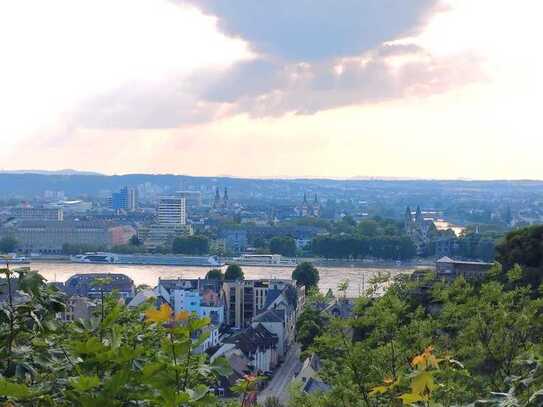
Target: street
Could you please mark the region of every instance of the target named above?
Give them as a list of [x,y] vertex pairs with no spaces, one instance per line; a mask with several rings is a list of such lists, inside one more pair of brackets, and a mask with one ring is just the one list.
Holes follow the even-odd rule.
[[301,367],[301,362],[299,361],[300,349],[298,344],[294,344],[289,350],[283,363],[278,370],[277,369],[266,387],[258,396],[259,403],[263,403],[268,398],[273,396],[278,398],[281,403],[285,405],[289,398],[288,387],[294,378],[295,374]]

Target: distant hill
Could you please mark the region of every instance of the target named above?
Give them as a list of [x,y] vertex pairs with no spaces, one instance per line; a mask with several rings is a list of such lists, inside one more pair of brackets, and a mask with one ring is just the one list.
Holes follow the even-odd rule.
[[449,181],[431,180],[381,180],[375,179],[363,180],[305,179],[264,179],[224,177],[202,177],[166,174],[149,174],[105,175],[71,170],[53,171],[24,171],[0,171],[0,200],[8,198],[26,199],[41,195],[46,191],[63,191],[69,197],[95,197],[107,191],[115,191],[125,186],[135,187],[140,185],[157,186],[165,194],[186,189],[200,190],[209,194],[213,194],[216,187],[228,188],[230,196],[253,196],[256,200],[265,197],[275,197],[301,199],[305,193],[312,195],[317,193],[320,198],[331,197],[344,200],[359,199],[364,200],[368,197],[387,196],[402,200],[407,197],[416,197],[413,204],[432,202],[442,198],[448,200],[454,195],[475,197],[484,201],[494,195],[543,194],[543,182],[523,180],[515,181],[476,181],[454,180]]
[[80,171],[71,169],[53,170],[26,170],[0,170],[0,174],[29,174],[52,175],[104,175],[96,172]]

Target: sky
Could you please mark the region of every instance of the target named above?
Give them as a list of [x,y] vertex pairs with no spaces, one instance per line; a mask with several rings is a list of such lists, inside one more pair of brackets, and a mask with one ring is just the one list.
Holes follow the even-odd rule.
[[543,179],[543,122],[540,118],[543,55],[539,50],[543,27],[538,21],[543,11],[543,2],[530,0],[276,0],[21,0],[0,2],[0,170],[33,169],[59,170],[67,168],[111,174],[140,173],[167,173],[210,176],[227,175],[246,177],[405,177],[441,179]]

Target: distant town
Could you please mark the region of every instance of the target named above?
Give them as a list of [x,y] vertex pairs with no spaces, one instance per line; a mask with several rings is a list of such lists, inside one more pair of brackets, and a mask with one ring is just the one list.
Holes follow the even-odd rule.
[[[444,256],[468,260],[492,261],[495,243],[510,229],[543,222],[543,183],[526,181],[408,181],[260,180],[174,176],[131,175],[110,177],[92,174],[5,174],[0,174],[0,187],[4,192],[0,201],[0,250],[26,257],[59,258],[93,262],[119,262],[219,266],[227,262],[251,264],[291,265],[303,257],[325,262],[330,260],[401,263],[419,260],[431,262]],[[88,253],[108,253],[107,257],[80,257]],[[178,258],[164,258],[167,254]]]

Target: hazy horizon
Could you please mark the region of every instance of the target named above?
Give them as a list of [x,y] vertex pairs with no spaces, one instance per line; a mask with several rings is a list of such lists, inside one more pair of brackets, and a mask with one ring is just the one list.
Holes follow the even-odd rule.
[[388,176],[363,176],[341,177],[330,177],[314,175],[298,176],[281,175],[273,176],[257,176],[253,177],[244,175],[226,174],[203,175],[187,173],[147,172],[111,173],[92,171],[85,171],[73,169],[61,169],[57,170],[39,169],[19,169],[7,170],[1,169],[0,174],[26,174],[49,175],[89,175],[98,176],[117,177],[137,175],[150,176],[173,176],[188,177],[245,179],[266,180],[315,180],[352,181],[429,181],[438,182],[442,181],[491,182],[543,182],[543,179],[531,178],[490,178],[486,179],[482,178],[464,178],[460,177],[454,178],[436,178]]
[[19,1],[0,4],[0,36],[6,61],[0,68],[0,105],[1,165],[3,169],[34,168],[39,170],[72,168],[99,173],[163,173],[252,178],[374,178],[506,180],[543,179],[541,160],[543,126],[537,113],[543,83],[539,80],[543,59],[536,50],[543,28],[536,22],[543,5],[527,0],[510,3],[487,0],[363,0],[332,1],[280,0],[249,8],[247,0],[143,0],[136,2],[125,0],[61,0],[54,2]]

